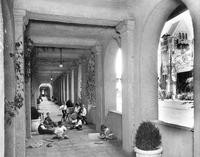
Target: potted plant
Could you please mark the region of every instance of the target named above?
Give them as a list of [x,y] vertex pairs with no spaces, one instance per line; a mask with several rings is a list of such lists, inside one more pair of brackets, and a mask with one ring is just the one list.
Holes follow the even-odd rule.
[[145,122],[142,122],[139,127],[136,133],[135,140],[135,147],[134,149],[136,153],[136,157],[161,157],[162,155],[162,149],[163,151],[161,144],[161,135],[158,128],[151,122],[149,121]]
[[37,111],[36,107],[32,106],[31,109],[31,131],[35,132],[36,131],[38,130],[38,126],[39,126],[41,120],[40,119],[40,115],[41,115],[39,111],[38,113],[38,109]]

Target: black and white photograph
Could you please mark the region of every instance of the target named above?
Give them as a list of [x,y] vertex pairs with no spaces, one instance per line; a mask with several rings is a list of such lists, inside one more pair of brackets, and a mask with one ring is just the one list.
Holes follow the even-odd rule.
[[200,0],[0,0],[0,106],[0,157],[200,157]]

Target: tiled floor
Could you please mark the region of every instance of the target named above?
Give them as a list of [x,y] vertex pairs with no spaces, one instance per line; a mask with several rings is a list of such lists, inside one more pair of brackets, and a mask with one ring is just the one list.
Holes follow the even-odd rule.
[[[121,144],[116,140],[104,141],[100,140],[97,138],[92,138],[95,133],[95,130],[94,130],[92,125],[88,125],[83,127],[83,130],[79,131],[75,130],[68,130],[68,133],[69,139],[59,140],[52,140],[53,135],[43,135],[33,134],[31,139],[27,140],[27,144],[26,155],[28,157],[83,157],[125,157],[128,155],[125,155],[121,148]],[[53,119],[59,120],[61,117],[61,111],[59,111],[57,107],[54,106],[52,102],[47,101],[43,101],[40,106],[41,111],[45,111],[48,108],[49,113],[51,114]],[[47,145],[49,145],[52,147],[47,147]],[[50,110],[48,107],[52,108]]]

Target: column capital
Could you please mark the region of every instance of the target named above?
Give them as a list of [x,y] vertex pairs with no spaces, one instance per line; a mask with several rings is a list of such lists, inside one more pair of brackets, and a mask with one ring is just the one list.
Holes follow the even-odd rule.
[[[21,34],[23,34],[23,32],[26,28],[27,24],[28,26],[29,21],[29,17],[27,16],[27,12],[25,10],[19,9],[14,9],[14,14],[15,30],[16,30],[15,37],[16,42],[23,41],[23,38]],[[20,28],[20,32],[19,30]]]
[[124,20],[118,23],[118,24],[115,29],[116,29],[116,32],[119,32],[121,34],[127,31],[134,30],[135,25],[135,21],[132,19],[128,19]]
[[28,24],[29,20],[28,16],[27,15],[25,10],[19,9],[14,9],[14,16],[15,22],[20,22],[25,24],[26,26]]
[[87,61],[87,56],[81,56],[80,60],[79,58],[79,63],[82,64],[86,63]]
[[98,44],[94,46],[91,50],[95,55],[97,55],[102,54],[103,46],[100,44]]

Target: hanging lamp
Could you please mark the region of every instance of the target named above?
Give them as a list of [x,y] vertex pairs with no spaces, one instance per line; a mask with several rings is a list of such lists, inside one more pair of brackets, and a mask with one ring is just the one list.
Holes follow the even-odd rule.
[[62,58],[62,48],[60,48],[60,62],[59,67],[62,68],[63,67]]

